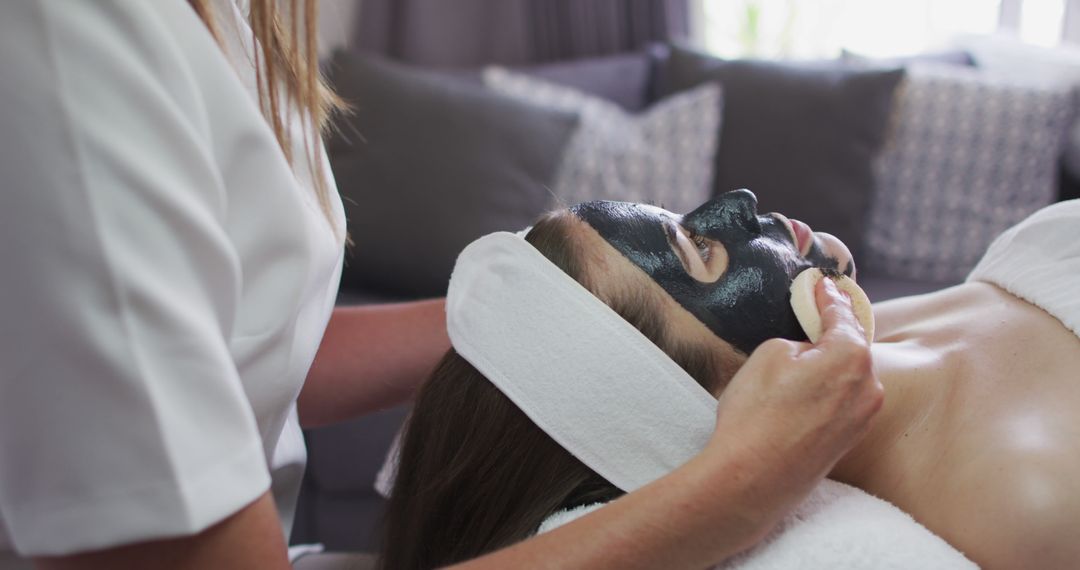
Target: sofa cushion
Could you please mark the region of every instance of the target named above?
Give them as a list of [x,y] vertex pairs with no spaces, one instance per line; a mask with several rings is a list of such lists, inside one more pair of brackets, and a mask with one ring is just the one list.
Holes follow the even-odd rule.
[[968,51],[961,49],[947,49],[917,53],[903,56],[880,58],[874,58],[844,49],[841,53],[841,59],[847,63],[871,64],[881,67],[900,67],[915,64],[930,63],[935,64],[974,67],[975,63],[974,59]]
[[877,191],[867,229],[864,265],[882,275],[936,281],[957,281],[963,279],[998,234],[1054,200],[1057,190],[1058,157],[1071,119],[1072,97],[1070,89],[1015,81],[955,66],[913,66],[899,91],[895,117],[895,127],[877,166]]
[[376,495],[374,482],[394,438],[404,421],[408,411],[405,406],[380,411],[350,421],[304,431],[309,454],[307,476],[319,490],[334,493],[348,493]]
[[548,189],[553,183],[560,154],[576,128],[578,118],[572,113],[536,106],[463,82],[449,81],[443,76],[360,55],[339,51],[332,60],[331,80],[341,95],[354,105],[354,113],[340,121],[327,146],[337,184],[345,202],[350,234],[355,244],[348,255],[341,285],[411,296],[443,295],[458,252],[473,239],[495,230],[518,230],[532,223],[551,204]]
[[[954,43],[971,54],[977,66],[986,73],[1012,81],[1067,87],[1077,92],[1076,99],[1080,102],[1080,47],[1067,43],[1051,48],[1035,45],[1009,34],[993,34],[989,35],[966,35],[955,38]],[[1073,122],[1067,140],[1062,149],[1062,161],[1067,173],[1074,179],[1080,179],[1080,113],[1074,113]]]
[[573,88],[615,103],[627,111],[640,111],[648,105],[647,97],[650,75],[650,63],[644,51],[626,54],[525,66],[515,70],[543,80]]
[[[646,50],[606,56],[509,67],[507,69],[578,90],[614,103],[624,110],[632,112],[640,111],[648,105],[648,94],[651,87],[652,61]],[[438,69],[440,74],[477,84],[483,83],[483,69]]]
[[484,72],[484,83],[496,91],[548,108],[580,113],[581,121],[577,132],[565,151],[553,191],[565,205],[602,199],[659,204],[676,212],[689,212],[710,197],[712,182],[712,162],[715,151],[721,105],[720,87],[711,83],[673,95],[636,115],[629,114],[614,104],[581,91],[494,66]]
[[724,108],[714,187],[716,193],[738,188],[749,188],[757,194],[761,211],[778,211],[804,221],[817,230],[832,232],[857,253],[873,184],[872,162],[884,140],[894,90],[903,75],[903,70],[851,69],[836,61],[796,63],[719,59],[674,46],[660,67],[657,81],[661,97],[709,81],[718,81],[724,92]]

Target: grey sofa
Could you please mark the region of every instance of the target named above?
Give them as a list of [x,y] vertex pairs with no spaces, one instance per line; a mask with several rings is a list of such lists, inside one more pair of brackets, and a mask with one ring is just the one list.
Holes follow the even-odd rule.
[[[329,145],[332,163],[350,213],[350,229],[360,245],[377,238],[382,217],[417,216],[426,228],[436,228],[445,238],[425,234],[426,242],[406,242],[405,251],[425,251],[414,256],[417,267],[406,267],[379,258],[379,251],[352,252],[338,303],[353,304],[436,296],[444,286],[455,251],[475,237],[497,229],[519,229],[546,207],[531,188],[553,175],[555,163],[542,157],[553,150],[505,142],[527,110],[485,96],[476,70],[413,71],[351,54],[339,54],[334,64],[347,67],[361,58],[362,76],[350,78],[339,68],[332,72],[347,96],[358,96],[358,122],[344,128]],[[375,551],[381,502],[371,485],[406,410],[400,407],[337,426],[308,431],[309,465],[304,484],[292,542],[323,542],[330,550]],[[668,73],[654,48],[608,58],[531,67],[524,71],[604,97],[630,110],[640,110],[665,91],[686,86],[661,85],[661,75]],[[860,272],[859,281],[873,301],[929,292],[955,283]],[[425,133],[425,129],[458,129],[444,114],[454,111],[467,115],[477,106],[492,105],[486,118],[499,117],[499,123],[482,127],[489,130],[459,137]],[[574,125],[573,119],[550,113],[536,120],[549,126],[537,136],[552,144],[563,144]],[[438,157],[423,156],[451,143],[458,163],[468,163],[451,174],[463,178],[459,182],[443,172],[424,173],[420,165],[438,163]],[[520,201],[507,205],[475,190],[477,184],[520,186]],[[468,168],[483,170],[487,160],[497,169],[513,162],[515,171],[478,174]],[[1076,193],[1076,184],[1063,179],[1062,197]],[[410,106],[437,106],[442,112],[429,115]],[[504,145],[496,149],[481,140],[486,135]],[[377,82],[390,91],[370,92],[370,82]],[[541,156],[520,161],[507,153]],[[404,85],[396,91],[386,86],[388,81]],[[404,149],[379,154],[378,147]],[[527,122],[519,127],[527,132],[536,125]],[[364,230],[365,223],[376,226],[370,233]],[[865,208],[865,196],[859,196],[859,207]],[[856,237],[853,250],[863,250]],[[357,151],[370,155],[357,159]]]

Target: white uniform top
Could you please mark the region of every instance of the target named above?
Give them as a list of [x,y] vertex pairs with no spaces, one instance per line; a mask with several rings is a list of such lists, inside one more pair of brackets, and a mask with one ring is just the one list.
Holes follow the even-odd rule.
[[196,533],[242,508],[272,487],[287,533],[306,457],[294,405],[331,313],[341,269],[344,220],[340,202],[335,196],[336,234],[317,204],[300,142],[294,174],[256,105],[250,34],[236,6],[223,0],[221,30],[231,46],[227,57],[185,0],[0,1],[0,456],[0,541],[25,555],[56,555],[162,537]]

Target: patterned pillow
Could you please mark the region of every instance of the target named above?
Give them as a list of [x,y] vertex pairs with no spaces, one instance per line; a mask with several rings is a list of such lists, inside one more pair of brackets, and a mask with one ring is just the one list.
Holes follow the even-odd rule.
[[863,263],[872,271],[892,276],[954,283],[967,275],[995,236],[1051,201],[1056,193],[1057,161],[1072,114],[1072,101],[1069,89],[1020,83],[958,67],[913,66],[897,93],[892,132],[875,167],[877,186],[866,234],[867,253]]
[[485,84],[498,92],[551,109],[577,112],[581,118],[577,132],[564,150],[554,190],[559,200],[568,205],[602,199],[656,204],[678,213],[688,212],[706,201],[710,196],[722,101],[720,86],[707,84],[662,100],[639,114],[629,114],[613,103],[577,90],[497,67],[488,67],[483,74]]

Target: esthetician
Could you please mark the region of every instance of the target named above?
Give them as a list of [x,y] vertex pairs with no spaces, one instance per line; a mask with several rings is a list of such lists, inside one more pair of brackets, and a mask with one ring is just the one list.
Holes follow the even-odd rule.
[[[286,543],[306,456],[299,427],[332,423],[405,401],[448,347],[441,301],[361,308],[334,308],[347,225],[317,134],[335,100],[319,83],[316,67],[314,0],[24,0],[0,3],[0,363],[0,568],[289,568]],[[706,566],[754,543],[814,486],[864,432],[882,400],[867,348],[846,299],[833,288],[818,288],[828,332],[818,346],[771,340],[757,350],[721,397],[716,435],[702,454],[671,474],[570,525],[464,565],[468,567],[689,568]]]

